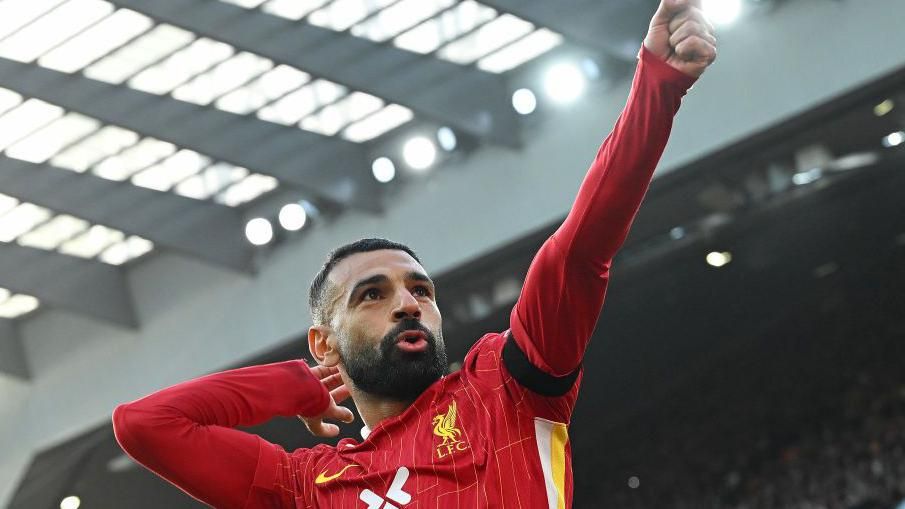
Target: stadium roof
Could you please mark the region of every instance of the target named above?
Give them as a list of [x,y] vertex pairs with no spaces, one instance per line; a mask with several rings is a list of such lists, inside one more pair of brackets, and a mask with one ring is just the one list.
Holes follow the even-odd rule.
[[[179,0],[164,2],[130,0],[4,0],[0,8],[0,266],[16,268],[0,272],[0,318],[21,319],[43,306],[59,307],[119,324],[138,326],[121,267],[160,251],[172,251],[238,271],[254,271],[253,250],[242,234],[247,211],[266,196],[287,192],[341,213],[352,208],[371,213],[381,210],[383,189],[368,172],[376,145],[406,126],[423,121],[448,127],[478,143],[518,146],[522,140],[520,119],[511,106],[508,73],[569,42],[610,58],[630,59],[609,36],[589,37],[587,20],[634,13],[645,16],[650,6],[624,0],[556,13],[541,2],[426,0]],[[46,274],[46,265],[67,273],[38,279],[20,274]],[[86,268],[102,277],[75,277]],[[85,295],[106,295],[105,299],[87,302]]]

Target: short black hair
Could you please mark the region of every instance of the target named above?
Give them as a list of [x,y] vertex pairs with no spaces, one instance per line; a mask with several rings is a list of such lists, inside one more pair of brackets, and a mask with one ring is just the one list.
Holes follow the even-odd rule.
[[329,322],[330,317],[326,316],[325,301],[325,296],[327,285],[327,279],[334,266],[346,257],[357,253],[388,249],[403,251],[420,263],[419,259],[413,250],[406,245],[381,238],[365,238],[335,248],[328,256],[326,261],[312,282],[309,291],[309,307],[314,325],[321,325]]

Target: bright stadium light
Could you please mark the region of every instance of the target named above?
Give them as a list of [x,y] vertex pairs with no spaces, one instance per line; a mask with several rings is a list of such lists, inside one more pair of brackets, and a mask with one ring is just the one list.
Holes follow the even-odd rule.
[[450,152],[456,149],[457,143],[457,138],[455,132],[450,128],[445,126],[439,128],[437,131],[437,139],[440,146],[446,151]]
[[428,168],[435,162],[437,153],[434,143],[428,138],[421,136],[417,136],[408,140],[403,147],[403,156],[407,164],[412,168],[416,170],[424,170]]
[[76,496],[68,496],[61,500],[60,509],[78,509],[80,506],[80,498]]
[[711,252],[706,255],[706,260],[708,264],[714,267],[720,267],[724,266],[730,262],[732,258],[731,253],[727,252]]
[[515,91],[512,96],[512,104],[514,109],[520,114],[527,115],[535,111],[537,104],[536,96],[530,89],[522,88]]
[[245,232],[247,238],[253,245],[262,246],[270,242],[273,238],[273,229],[270,221],[264,218],[255,218],[248,221],[246,225]]
[[895,106],[895,102],[891,99],[887,99],[875,105],[873,110],[876,117],[881,117],[887,114],[893,110]]
[[586,85],[586,78],[581,69],[572,63],[564,62],[553,65],[548,69],[544,79],[544,89],[547,95],[554,101],[561,104],[566,104],[575,101],[584,92]]
[[280,224],[286,231],[296,231],[301,229],[305,224],[307,220],[307,214],[303,206],[298,203],[291,203],[282,207],[279,213],[278,218]]
[[742,7],[742,0],[703,0],[702,4],[703,10],[707,18],[715,25],[727,25],[731,24],[738,18],[741,13]]
[[792,180],[795,185],[804,185],[809,184],[818,180],[823,176],[823,170],[820,168],[812,168],[812,169],[801,172],[796,173],[792,176]]
[[897,131],[890,134],[883,138],[882,142],[885,147],[894,147],[900,145],[905,142],[905,132],[901,131]]
[[395,177],[396,170],[393,161],[386,157],[379,157],[372,162],[372,174],[378,182],[385,183],[392,181]]

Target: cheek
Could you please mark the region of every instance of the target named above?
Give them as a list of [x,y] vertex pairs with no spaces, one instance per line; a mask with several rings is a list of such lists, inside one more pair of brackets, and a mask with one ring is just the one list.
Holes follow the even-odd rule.
[[428,306],[424,306],[422,309],[422,321],[428,323],[435,324],[438,329],[442,321],[441,315],[436,303],[432,303]]
[[379,343],[383,336],[389,328],[385,318],[376,313],[361,312],[349,317],[346,323],[347,338],[356,348],[362,348]]

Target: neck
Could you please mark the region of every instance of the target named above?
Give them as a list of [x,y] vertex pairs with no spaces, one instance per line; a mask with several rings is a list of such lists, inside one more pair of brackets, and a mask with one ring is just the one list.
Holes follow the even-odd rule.
[[393,400],[378,396],[361,391],[356,388],[352,388],[350,392],[357,409],[365,424],[369,429],[373,429],[384,420],[402,414],[412,403],[412,401],[403,401]]

